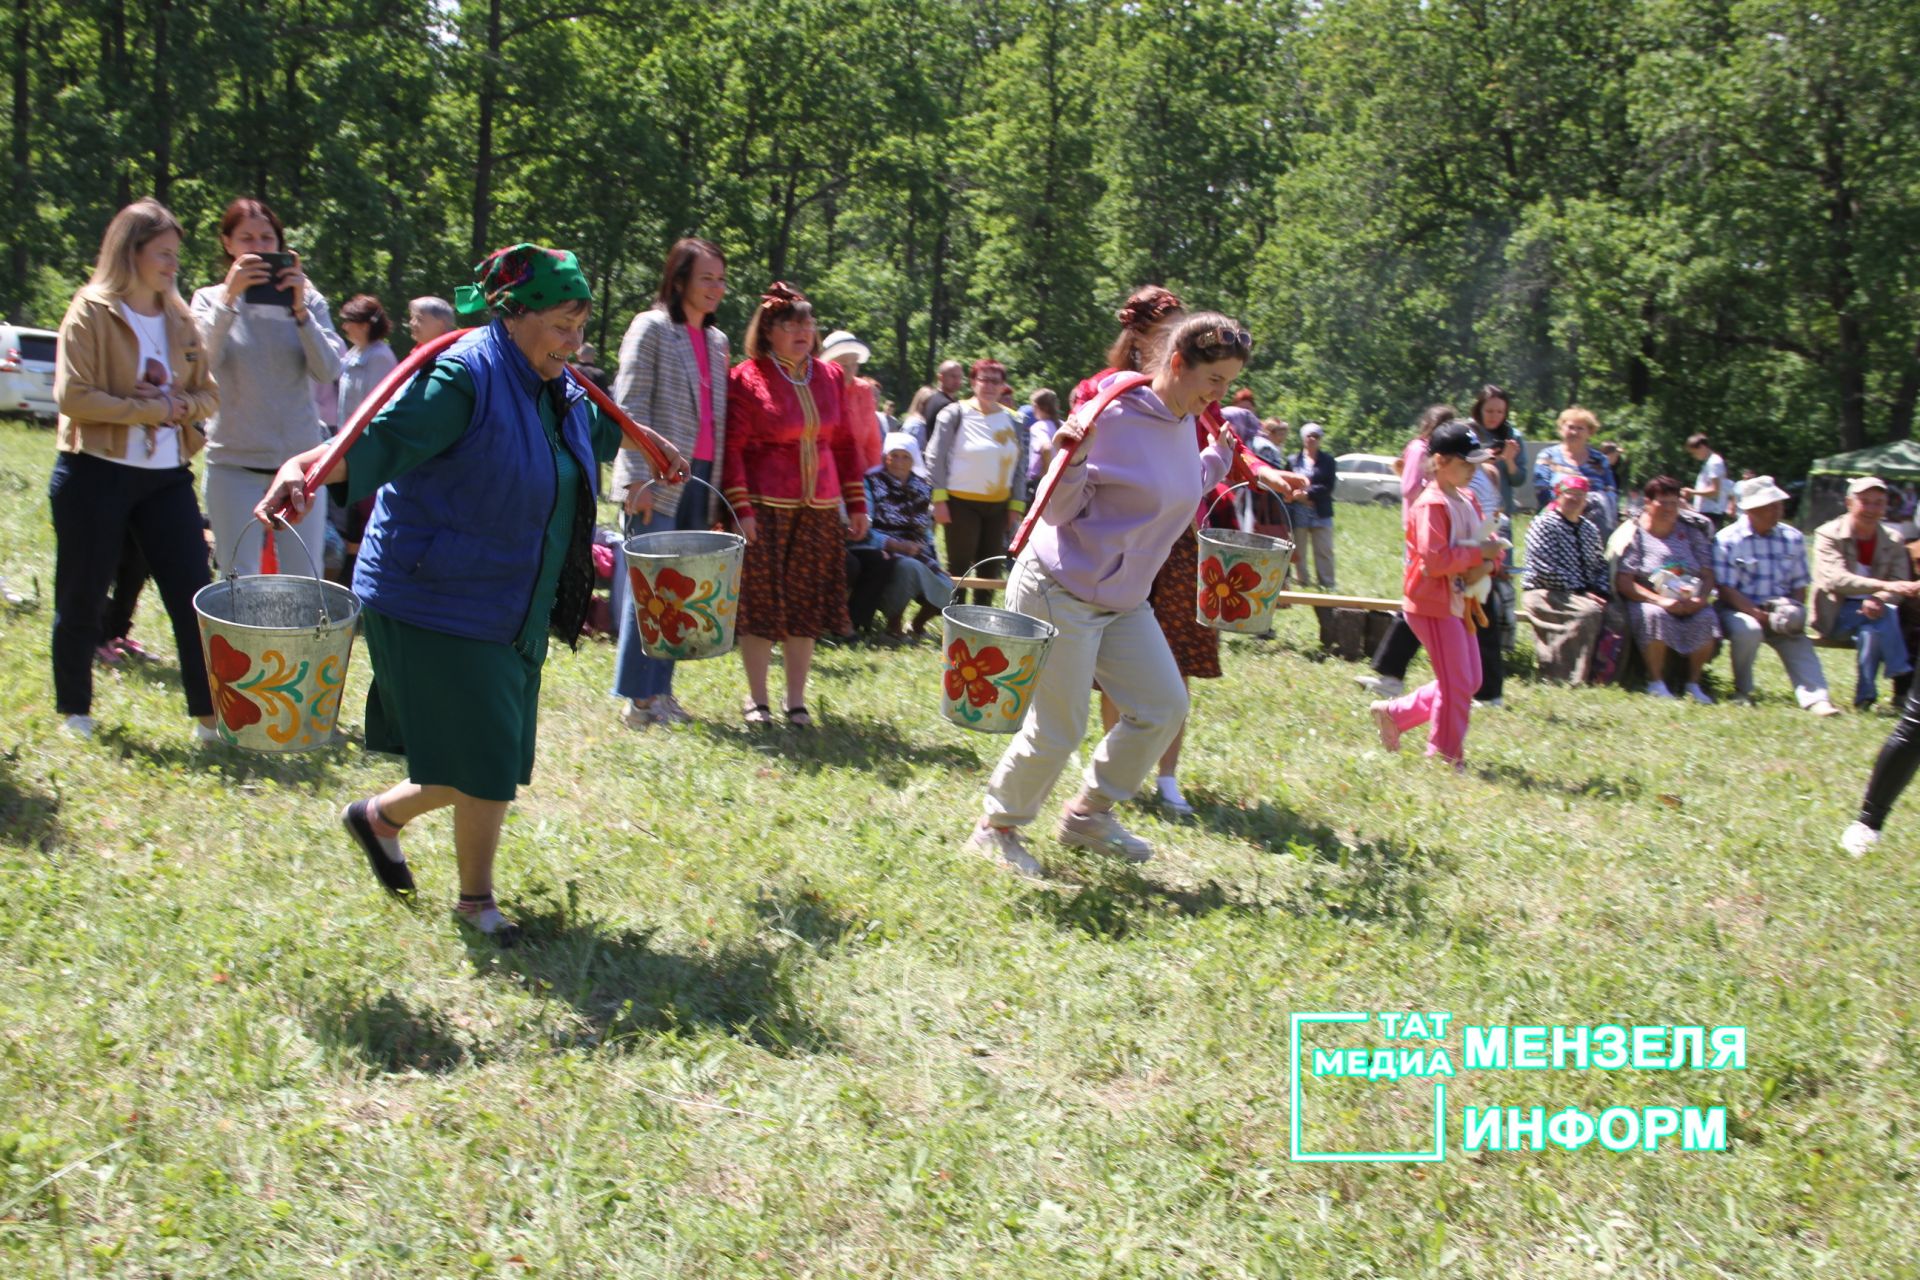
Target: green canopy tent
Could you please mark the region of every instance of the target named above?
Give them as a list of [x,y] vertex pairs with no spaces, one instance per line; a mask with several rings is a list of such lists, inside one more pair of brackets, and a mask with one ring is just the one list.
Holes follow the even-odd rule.
[[1802,526],[1808,531],[1844,510],[1846,484],[1852,477],[1874,475],[1910,493],[1920,488],[1920,441],[1899,440],[1858,450],[1817,459],[1810,466],[1807,491],[1800,508]]

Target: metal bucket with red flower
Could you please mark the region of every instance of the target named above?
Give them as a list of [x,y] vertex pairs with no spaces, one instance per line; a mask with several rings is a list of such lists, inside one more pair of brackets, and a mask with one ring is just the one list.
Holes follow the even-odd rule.
[[352,591],[318,576],[310,577],[289,574],[233,575],[202,588],[194,598],[214,705],[217,733],[230,745],[262,752],[302,751],[332,745],[361,607]]
[[1203,522],[1197,533],[1199,548],[1196,599],[1197,621],[1214,629],[1261,636],[1270,631],[1277,598],[1287,585],[1295,546],[1289,539],[1234,529],[1208,528]]
[[1012,734],[1019,729],[1031,700],[1031,694],[1057,630],[1051,623],[1019,612],[990,606],[951,604],[942,611],[944,668],[942,687],[942,713],[947,720],[966,729],[993,734]]
[[[692,660],[723,656],[734,648],[745,538],[731,532],[687,530],[640,534],[626,540],[624,550],[629,586],[642,652],[655,659]],[[693,475],[687,481],[712,487]]]

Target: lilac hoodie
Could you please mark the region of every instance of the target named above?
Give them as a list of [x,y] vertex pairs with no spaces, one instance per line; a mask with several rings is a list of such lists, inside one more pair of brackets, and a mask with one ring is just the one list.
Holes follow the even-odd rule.
[[1124,612],[1142,605],[1181,530],[1192,522],[1201,496],[1224,478],[1232,459],[1231,432],[1223,432],[1219,441],[1196,454],[1194,417],[1174,415],[1147,385],[1122,395],[1102,415],[1083,458],[1067,468],[1043,512],[1028,551],[1050,575],[1076,597],[1105,611]]

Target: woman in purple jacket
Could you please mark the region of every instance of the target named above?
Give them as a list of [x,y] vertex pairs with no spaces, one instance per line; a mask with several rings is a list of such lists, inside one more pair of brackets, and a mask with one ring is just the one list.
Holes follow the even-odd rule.
[[1203,312],[1161,332],[1162,350],[1141,363],[1154,371],[1152,383],[1124,394],[1103,413],[1093,434],[1077,415],[1060,428],[1053,441],[1071,460],[1008,584],[1008,607],[1051,622],[1058,629],[1023,725],[991,777],[982,818],[968,845],[1023,875],[1044,874],[1019,834],[1032,821],[1084,733],[1095,674],[1122,714],[1095,751],[1080,792],[1064,807],[1056,833],[1061,842],[1146,862],[1153,848],[1114,819],[1112,806],[1134,794],[1185,721],[1189,701],[1175,659],[1148,602],[1153,580],[1205,492],[1223,478],[1233,458],[1230,432],[1196,457],[1194,414],[1225,395],[1250,353],[1251,337],[1233,319]]

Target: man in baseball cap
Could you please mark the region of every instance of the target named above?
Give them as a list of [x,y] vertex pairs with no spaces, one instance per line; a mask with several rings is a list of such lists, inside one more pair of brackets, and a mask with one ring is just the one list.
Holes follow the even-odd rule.
[[1742,517],[1715,535],[1714,566],[1722,628],[1729,641],[1737,702],[1751,701],[1754,660],[1763,641],[1779,655],[1794,686],[1799,706],[1819,716],[1837,715],[1814,646],[1805,634],[1805,596],[1810,583],[1804,537],[1782,518],[1789,495],[1767,475],[1740,484],[1737,505]]

